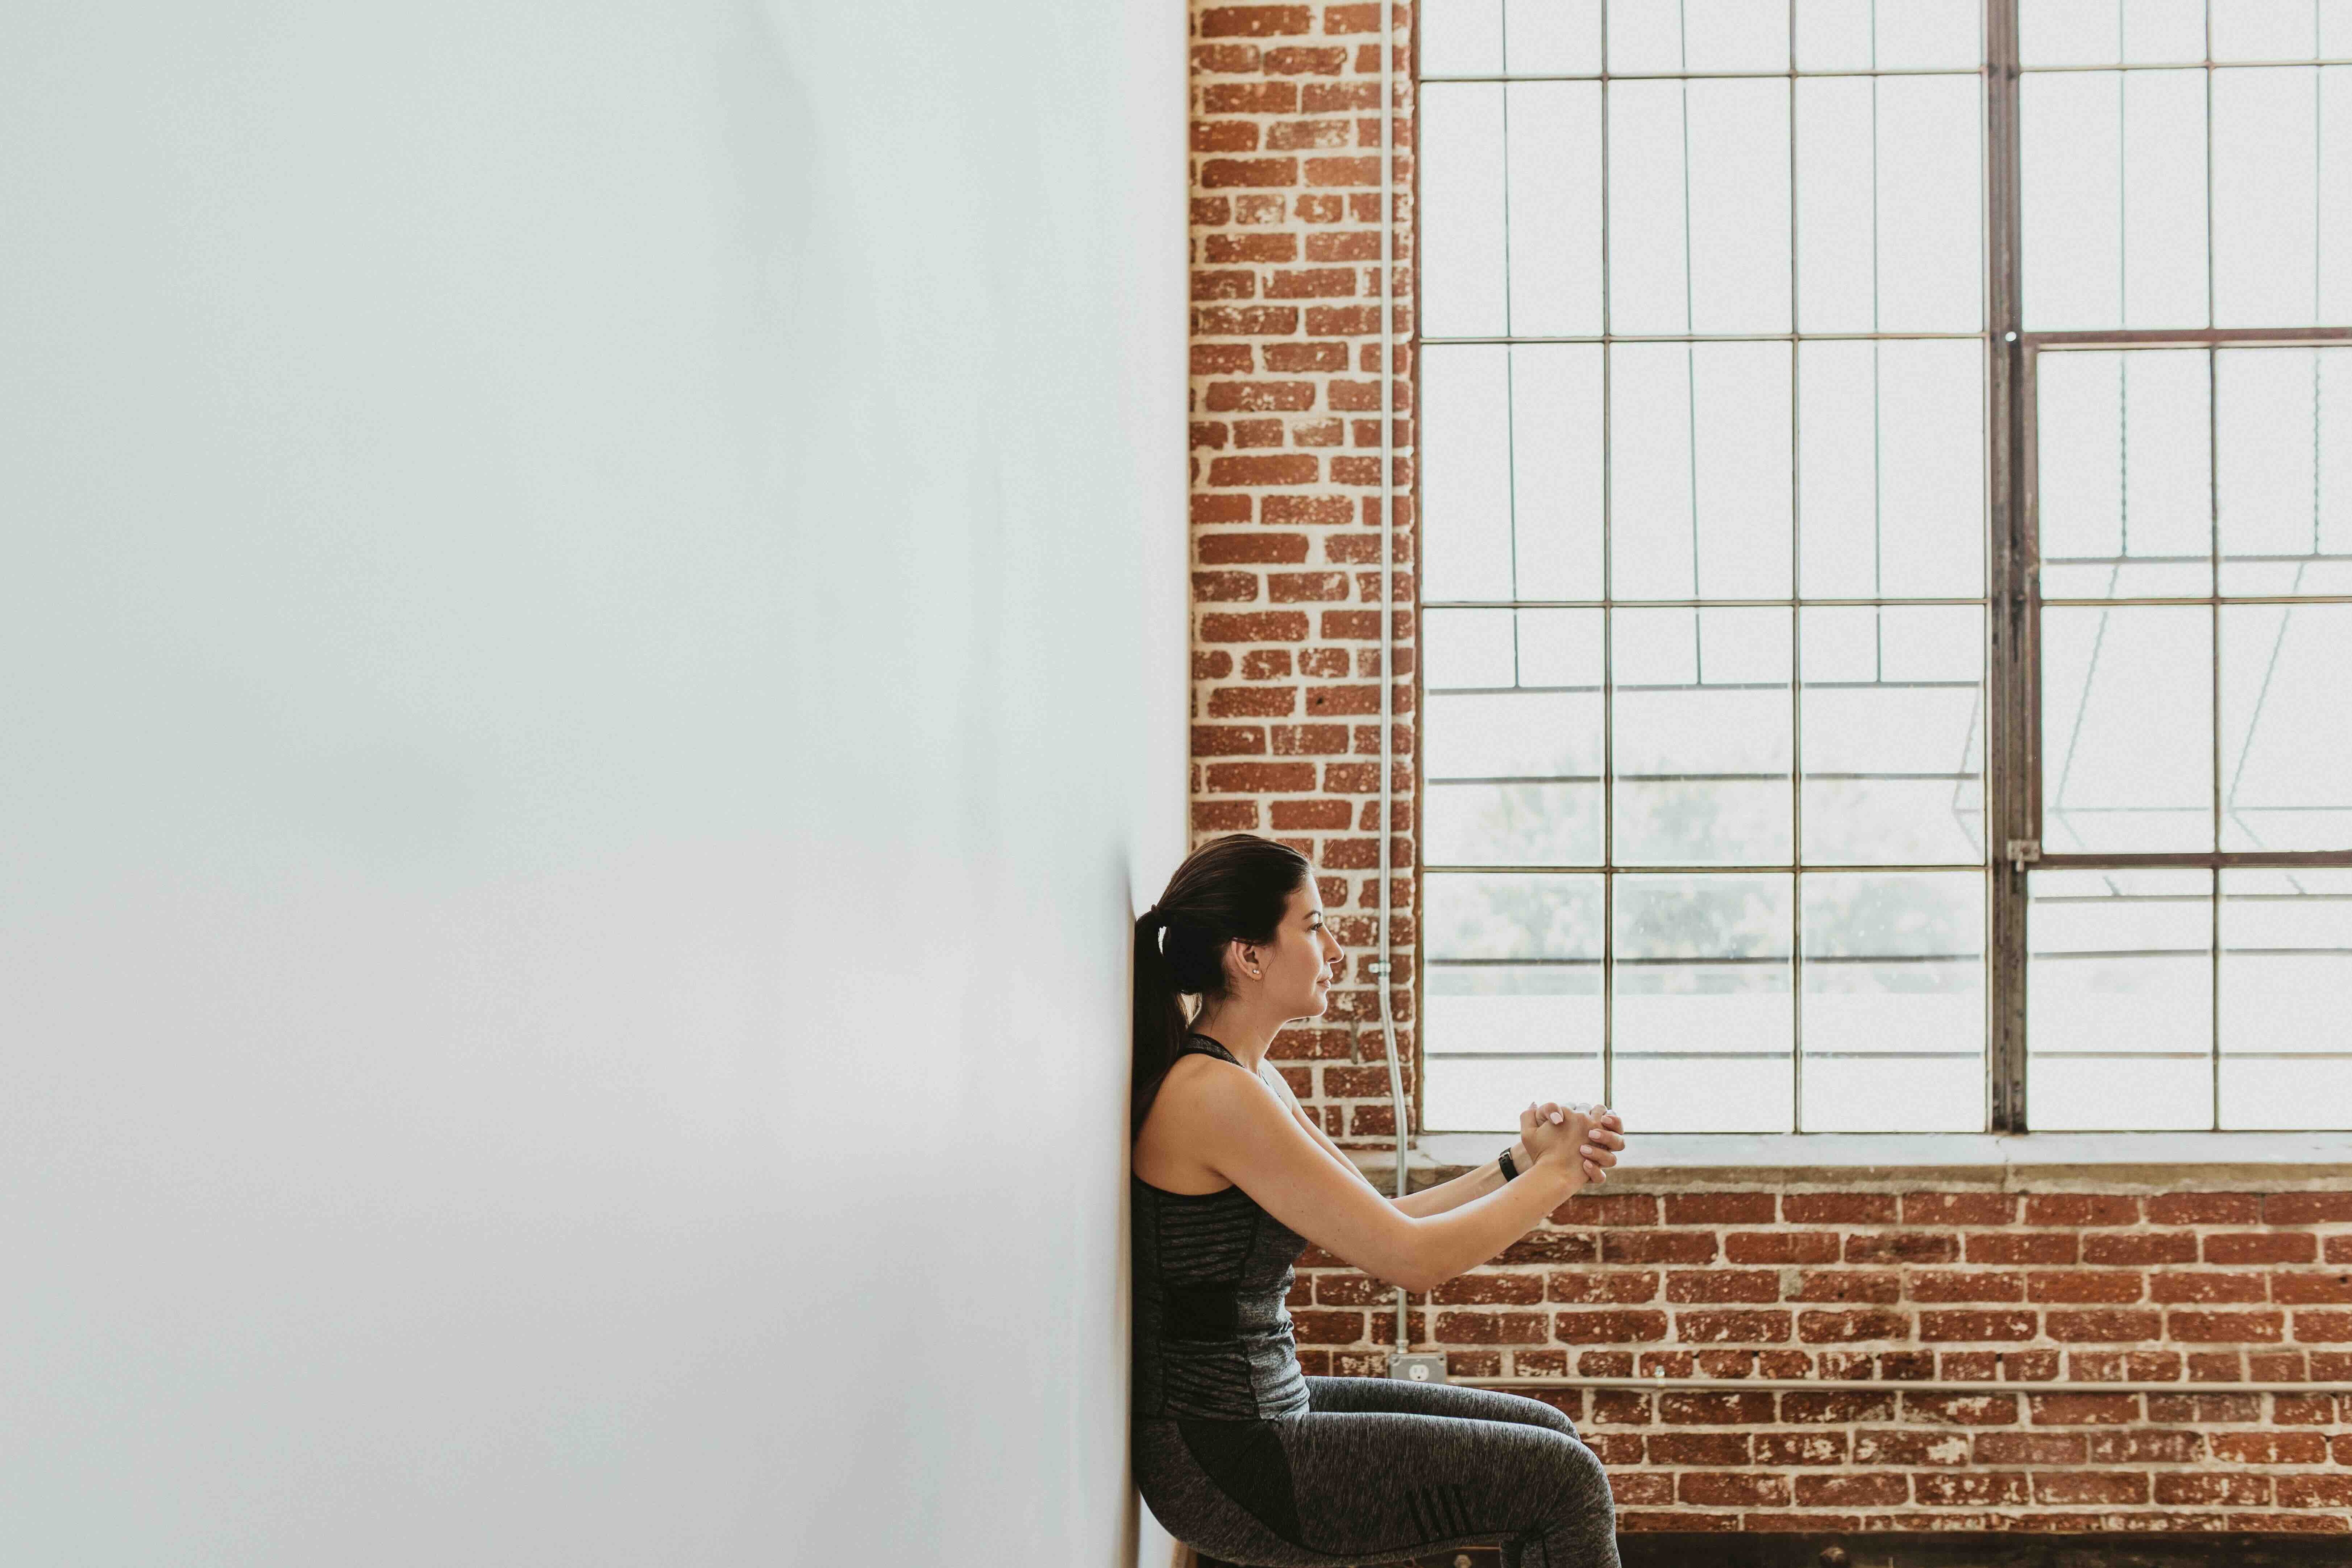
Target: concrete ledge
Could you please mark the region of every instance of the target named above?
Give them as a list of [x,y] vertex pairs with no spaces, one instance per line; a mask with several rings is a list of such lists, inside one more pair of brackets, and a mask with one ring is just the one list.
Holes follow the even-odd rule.
[[[2091,1185],[2161,1191],[2334,1186],[2352,1181],[2352,1132],[2049,1132],[2006,1135],[1942,1133],[1820,1134],[1678,1133],[1633,1136],[1625,1163],[1612,1172],[1605,1191],[1664,1190],[1692,1185],[1775,1187],[1898,1182],[1989,1186]],[[1409,1180],[1417,1187],[1486,1163],[1509,1139],[1502,1133],[1437,1133],[1425,1136],[1408,1156]],[[1391,1150],[1352,1150],[1357,1164],[1383,1187],[1390,1186]]]

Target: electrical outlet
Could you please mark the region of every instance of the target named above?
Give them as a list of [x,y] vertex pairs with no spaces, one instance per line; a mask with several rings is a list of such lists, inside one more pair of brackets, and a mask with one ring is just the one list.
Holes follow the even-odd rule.
[[1392,1378],[1424,1383],[1447,1384],[1446,1359],[1443,1353],[1428,1354],[1391,1353],[1387,1359],[1388,1375]]

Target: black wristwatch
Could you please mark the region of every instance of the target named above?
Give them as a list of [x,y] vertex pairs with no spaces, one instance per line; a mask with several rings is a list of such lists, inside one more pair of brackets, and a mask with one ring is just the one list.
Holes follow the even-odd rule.
[[1504,1179],[1507,1183],[1516,1178],[1518,1172],[1512,1158],[1510,1146],[1506,1146],[1498,1156],[1498,1164]]

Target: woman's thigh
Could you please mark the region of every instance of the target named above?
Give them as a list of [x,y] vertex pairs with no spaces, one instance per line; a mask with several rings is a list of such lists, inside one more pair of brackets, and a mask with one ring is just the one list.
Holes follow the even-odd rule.
[[1563,1413],[1541,1401],[1500,1391],[1389,1378],[1343,1378],[1311,1376],[1307,1378],[1311,1409],[1317,1412],[1383,1412],[1448,1416],[1545,1426],[1574,1436],[1576,1427]]
[[1399,1411],[1317,1411],[1265,1423],[1154,1423],[1159,1440],[1138,1442],[1138,1474],[1157,1517],[1177,1537],[1231,1562],[1259,1564],[1373,1563],[1465,1545],[1541,1546],[1526,1559],[1545,1568],[1614,1568],[1613,1515],[1605,1475],[1584,1445],[1549,1423]]

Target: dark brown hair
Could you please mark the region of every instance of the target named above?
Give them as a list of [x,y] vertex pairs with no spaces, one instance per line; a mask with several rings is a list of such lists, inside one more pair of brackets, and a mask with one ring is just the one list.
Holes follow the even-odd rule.
[[1131,1129],[1139,1129],[1166,1073],[1176,1059],[1190,1025],[1180,997],[1192,994],[1213,1001],[1226,993],[1223,953],[1229,942],[1271,943],[1286,912],[1291,895],[1307,886],[1312,866],[1304,855],[1272,840],[1244,833],[1219,837],[1195,848],[1175,870],[1159,901],[1135,922],[1134,1030]]

